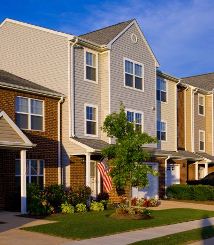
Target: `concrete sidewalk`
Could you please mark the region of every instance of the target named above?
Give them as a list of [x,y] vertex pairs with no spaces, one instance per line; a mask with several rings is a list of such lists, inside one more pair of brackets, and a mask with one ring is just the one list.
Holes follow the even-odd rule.
[[64,245],[125,245],[139,241],[143,240],[147,240],[172,234],[190,230],[204,227],[212,225],[214,225],[214,216],[213,218],[209,218],[205,219],[186,222],[158,227],[151,228],[140,230],[133,231],[120,233],[118,234],[89,239],[78,241],[66,242],[62,244]]

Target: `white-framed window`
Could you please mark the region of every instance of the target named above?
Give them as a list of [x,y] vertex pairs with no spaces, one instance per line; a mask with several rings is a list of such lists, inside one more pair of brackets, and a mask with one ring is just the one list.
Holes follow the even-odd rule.
[[166,141],[167,131],[167,129],[166,122],[161,121],[157,121],[157,139],[161,141]]
[[143,66],[142,64],[125,58],[124,61],[124,83],[125,87],[133,88],[139,90],[143,91],[144,89],[143,70]]
[[199,151],[203,151],[204,153],[205,149],[205,131],[203,130],[199,130]]
[[92,136],[97,136],[98,134],[98,107],[94,105],[85,104],[85,135]]
[[167,88],[166,81],[163,79],[158,77],[157,79],[157,83],[156,98],[157,100],[162,102],[166,102],[167,100]]
[[143,131],[143,113],[141,112],[139,112],[127,109],[126,113],[127,115],[127,120],[131,123],[133,123],[136,130],[136,131],[141,132]]
[[[43,189],[44,185],[44,160],[36,159],[27,159],[26,164],[26,173],[27,183],[34,183],[40,186],[41,189]],[[20,159],[16,159],[15,162],[15,172],[16,184],[16,188],[20,189],[20,184],[21,178],[20,180],[21,173],[20,168],[21,162],[20,164]]]
[[198,114],[204,116],[205,114],[205,96],[201,94],[198,94]]
[[98,75],[98,57],[97,53],[94,52],[90,50],[86,49],[85,50],[84,54],[85,56],[85,80],[97,83]]
[[41,100],[34,99],[25,97],[18,96],[17,95],[15,104],[16,112],[16,123],[21,129],[34,130],[38,130],[42,131],[44,127],[44,102]]

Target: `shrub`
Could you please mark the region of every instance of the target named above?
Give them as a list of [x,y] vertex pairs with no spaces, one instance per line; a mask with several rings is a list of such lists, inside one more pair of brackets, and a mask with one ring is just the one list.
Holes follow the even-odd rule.
[[70,189],[66,191],[66,194],[68,202],[74,206],[75,206],[80,203],[86,204],[87,206],[89,199],[90,201],[91,192],[92,194],[91,188],[87,186],[85,186],[81,187],[77,188],[79,189],[73,190]]
[[105,201],[109,200],[109,194],[106,192],[102,192],[98,194],[97,199],[98,202],[105,200],[107,200]]
[[159,200],[155,198],[148,199],[144,198],[145,199],[141,198],[138,198],[136,197],[132,199],[131,202],[131,206],[147,207],[156,207],[160,205],[160,200]]
[[98,202],[92,201],[90,208],[91,211],[95,211],[99,212],[100,211],[104,211],[104,205],[100,202]]
[[128,215],[132,216],[137,215],[147,216],[151,216],[151,211],[149,209],[137,206],[134,206],[128,207],[125,205],[120,205],[116,210],[116,214],[119,215]]
[[68,202],[64,202],[66,203],[61,204],[61,209],[63,214],[73,214],[74,212],[74,207],[70,204]]
[[80,213],[88,211],[87,210],[86,204],[80,203],[78,204],[77,204],[75,208],[76,208],[76,212]]
[[179,185],[173,185],[167,188],[167,197],[170,199],[190,200],[196,200],[201,201],[210,200],[214,200],[214,188],[213,186],[203,185],[186,185],[183,184]]

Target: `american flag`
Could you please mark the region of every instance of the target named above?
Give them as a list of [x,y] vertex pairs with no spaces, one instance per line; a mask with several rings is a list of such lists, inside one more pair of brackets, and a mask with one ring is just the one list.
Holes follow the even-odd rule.
[[105,158],[101,160],[97,165],[97,167],[101,175],[103,180],[103,184],[106,191],[107,192],[109,193],[112,189],[112,180],[110,176],[109,177],[110,169],[107,163],[107,159]]

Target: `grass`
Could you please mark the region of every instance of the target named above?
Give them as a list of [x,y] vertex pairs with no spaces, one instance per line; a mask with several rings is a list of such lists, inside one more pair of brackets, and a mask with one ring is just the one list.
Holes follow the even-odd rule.
[[154,219],[144,220],[122,220],[116,219],[109,216],[115,211],[109,210],[102,212],[97,213],[91,212],[80,214],[63,215],[61,214],[48,217],[49,220],[57,221],[57,223],[53,223],[31,227],[23,228],[24,230],[37,232],[63,237],[75,239],[84,239],[112,234],[123,232],[131,230],[141,229],[158,226],[178,223],[187,221],[200,219],[214,216],[214,211],[198,210],[194,209],[170,209],[166,210],[152,210],[152,216],[154,216]]
[[149,240],[139,241],[141,242],[132,243],[132,245],[175,245],[173,244],[180,245],[188,244],[190,243],[204,239],[214,237],[214,226],[209,226],[207,227],[201,228],[183,232],[157,238]]

